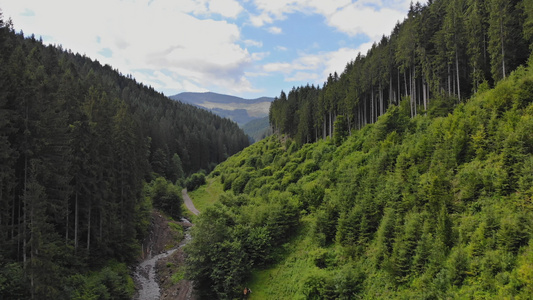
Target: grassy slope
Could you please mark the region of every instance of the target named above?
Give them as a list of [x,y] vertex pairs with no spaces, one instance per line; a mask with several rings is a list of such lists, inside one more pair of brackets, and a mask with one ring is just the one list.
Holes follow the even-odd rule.
[[[533,246],[530,242],[533,214],[533,71],[521,68],[509,79],[499,83],[495,89],[480,93],[465,104],[460,104],[451,115],[440,117],[419,116],[413,119],[403,119],[401,109],[391,110],[376,123],[357,132],[339,147],[323,141],[297,149],[295,144],[272,137],[249,147],[217,167],[208,184],[191,195],[200,210],[213,202],[224,188],[246,194],[252,199],[250,207],[259,211],[261,205],[280,192],[287,192],[301,204],[301,225],[296,234],[279,251],[274,264],[255,271],[247,284],[253,289],[252,299],[301,299],[308,295],[326,295],[334,289],[338,296],[344,283],[363,297],[382,298],[466,297],[471,298],[496,297],[527,297],[533,290]],[[388,237],[385,232],[386,211],[394,211],[395,220]],[[251,213],[243,205],[244,215]],[[320,284],[311,284],[317,277]],[[365,228],[364,232],[355,233],[361,228]]]
[[253,274],[248,284],[253,292],[251,299],[305,299],[302,295],[302,280],[305,275],[318,270],[314,263],[311,254],[318,249],[309,234],[310,225],[309,218],[303,218],[301,228],[299,234],[284,246],[280,262],[266,268],[257,270]]
[[206,184],[200,187],[193,191],[188,193],[195,206],[200,212],[205,210],[209,206],[214,204],[218,198],[223,192],[222,185],[217,177],[214,178],[210,176],[206,178]]

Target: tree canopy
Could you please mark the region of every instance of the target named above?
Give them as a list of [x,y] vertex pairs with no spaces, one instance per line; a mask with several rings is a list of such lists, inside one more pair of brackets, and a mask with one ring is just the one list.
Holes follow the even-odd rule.
[[[181,183],[187,175],[203,169],[207,170],[248,145],[248,138],[236,124],[206,111],[172,100],[110,67],[79,54],[52,45],[46,46],[33,36],[25,38],[22,32],[16,34],[10,21],[4,21],[0,16],[0,298],[72,299],[77,288],[83,287],[74,276],[105,265],[111,260],[121,263],[131,263],[139,254],[140,243],[146,232],[152,204],[177,218],[180,214],[181,194],[166,181]],[[109,267],[107,276],[129,276],[119,267]],[[162,178],[143,189],[144,181],[149,182],[158,177]],[[116,292],[113,297],[129,299],[128,293],[119,297]]]
[[189,276],[206,297],[228,299],[239,297],[244,286],[250,287],[259,299],[405,299],[530,298],[532,293],[533,235],[531,229],[533,217],[533,135],[533,57],[528,67],[520,66],[492,89],[480,91],[445,114],[420,114],[412,119],[409,99],[403,100],[399,106],[391,105],[376,121],[347,136],[344,125],[347,119],[339,117],[334,125],[337,138],[319,141],[298,146],[296,141],[279,135],[257,142],[216,167],[207,179],[210,187],[217,186],[224,190],[216,203],[202,212],[192,232],[193,240],[186,248],[189,265]]
[[530,1],[433,0],[423,5],[419,3],[412,4],[406,18],[397,24],[389,36],[384,36],[365,54],[359,54],[347,64],[342,74],[332,73],[321,87],[309,86],[295,87],[287,94],[283,91],[271,105],[269,119],[275,131],[293,137],[300,145],[333,136],[335,119],[341,115],[345,118],[350,131],[375,122],[392,105],[398,105],[402,99],[409,99],[411,118],[445,102],[452,106],[467,99],[477,91],[483,83],[493,86],[496,82],[508,76],[512,70],[526,62],[532,44],[532,13]]

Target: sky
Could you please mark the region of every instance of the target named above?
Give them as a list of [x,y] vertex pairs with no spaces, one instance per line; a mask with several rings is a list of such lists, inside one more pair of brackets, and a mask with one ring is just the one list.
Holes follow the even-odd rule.
[[5,20],[11,18],[17,32],[23,31],[26,36],[33,34],[46,44],[61,45],[63,49],[82,54],[118,70],[125,75],[132,75],[136,80],[169,96],[184,92],[213,92],[238,96],[249,99],[265,96],[272,97],[279,96],[282,90],[288,92],[294,87],[310,84],[322,85],[330,73],[342,73],[347,63],[355,58],[358,53],[366,54],[367,50],[384,35],[389,36],[396,23],[406,17],[411,0],[187,0],[0,0],[0,6]]

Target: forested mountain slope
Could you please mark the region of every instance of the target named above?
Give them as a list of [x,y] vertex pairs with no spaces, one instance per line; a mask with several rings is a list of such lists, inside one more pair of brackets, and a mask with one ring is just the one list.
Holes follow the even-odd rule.
[[343,74],[330,74],[322,88],[313,86],[297,87],[287,93],[283,92],[272,104],[270,112],[270,122],[277,132],[290,135],[300,145],[333,135],[334,123],[338,116],[342,116],[347,130],[358,129],[375,122],[391,105],[397,105],[403,99],[409,99],[409,112],[412,117],[427,111],[432,101],[444,100],[438,103],[442,109],[449,109],[478,91],[483,84],[491,85],[505,77],[518,66],[525,63],[532,49],[533,35],[533,2],[529,0],[432,0],[424,4],[412,4],[407,16],[403,22],[397,24],[389,36],[385,36],[365,54],[360,54],[347,64]]
[[254,141],[258,141],[272,134],[272,130],[270,125],[269,123],[268,117],[263,118],[251,121],[247,123],[242,127],[244,132],[254,139]]
[[506,298],[529,299],[533,293],[533,60],[528,67],[520,67],[491,90],[480,88],[472,98],[460,104],[448,115],[420,114],[412,118],[410,100],[403,100],[399,106],[392,105],[372,124],[351,132],[335,130],[333,138],[301,146],[291,139],[273,136],[252,145],[218,166],[210,175],[225,191],[216,204],[202,211],[193,230],[193,240],[187,247],[190,278],[195,280],[199,292],[205,296],[227,299],[238,297],[245,286],[251,286],[253,299],[482,299]]
[[330,75],[323,87],[309,86],[294,88],[287,94],[283,92],[271,105],[269,120],[278,135],[255,144],[217,167],[208,181],[226,190],[214,206],[203,211],[193,232],[193,241],[188,247],[190,277],[204,296],[225,299],[238,297],[245,286],[250,286],[256,299],[300,299],[529,298],[533,292],[532,189],[533,169],[533,69],[524,67],[533,47],[533,1],[432,0],[425,5],[413,4],[406,19],[364,55],[359,55],[347,65],[343,73]]
[[[133,287],[132,282],[127,282],[128,271],[122,262],[131,262],[140,252],[138,248],[150,222],[149,215],[152,205],[179,214],[179,189],[170,188],[171,184],[202,168],[207,170],[248,145],[248,138],[236,124],[195,107],[174,101],[111,68],[84,56],[52,46],[45,46],[33,37],[25,39],[22,33],[15,33],[11,23],[3,20],[0,12],[0,299],[71,299],[77,297],[128,298]],[[166,177],[171,183],[162,179],[143,188],[143,183],[158,176]],[[91,278],[83,275],[104,266],[102,274]]]

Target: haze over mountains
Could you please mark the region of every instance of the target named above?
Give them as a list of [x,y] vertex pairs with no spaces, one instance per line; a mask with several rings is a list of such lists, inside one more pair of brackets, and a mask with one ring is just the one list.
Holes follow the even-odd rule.
[[242,127],[247,123],[253,120],[260,119],[268,116],[270,104],[274,99],[270,97],[263,97],[255,99],[244,99],[239,97],[209,92],[203,93],[185,92],[169,97],[172,99],[195,105],[206,109],[218,115],[232,120]]

